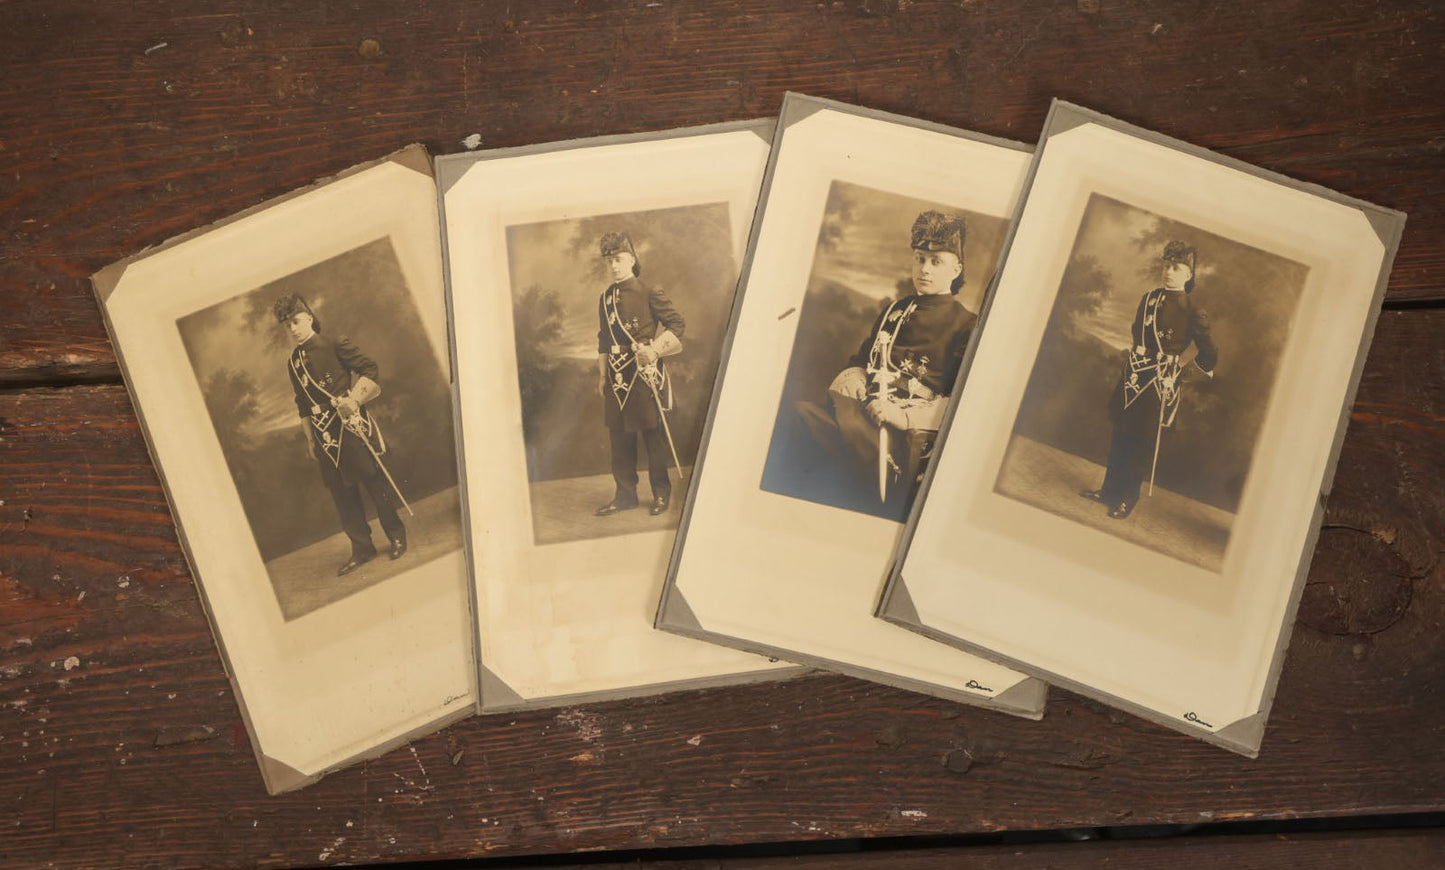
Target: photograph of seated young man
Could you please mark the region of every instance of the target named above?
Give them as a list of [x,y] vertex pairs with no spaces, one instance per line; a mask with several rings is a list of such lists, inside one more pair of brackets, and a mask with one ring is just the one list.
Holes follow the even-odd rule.
[[332,338],[322,334],[320,322],[305,299],[294,293],[276,299],[272,308],[277,321],[285,327],[295,345],[288,359],[288,375],[294,392],[296,407],[310,437],[310,448],[351,545],[351,556],[337,569],[337,575],[346,575],[378,556],[361,493],[364,487],[376,507],[378,520],[389,543],[389,558],[398,560],[407,550],[406,529],[397,511],[405,503],[381,460],[388,447],[379,427],[365,406],[380,395],[377,364],[344,336]]
[[799,401],[793,405],[798,420],[820,457],[827,457],[835,476],[860,504],[872,503],[871,511],[898,520],[905,517],[934,443],[976,317],[955,298],[964,283],[963,251],[966,228],[963,219],[934,210],[919,214],[910,231],[912,293],[891,301],[872,323],[853,356],[827,387],[827,402]]
[[604,422],[608,432],[615,491],[613,499],[594,512],[601,518],[638,507],[638,441],[641,436],[648,458],[648,478],[652,499],[648,512],[655,517],[670,509],[672,487],[668,465],[680,467],[666,414],[672,409],[672,386],[663,359],[680,353],[685,322],[662,289],[645,284],[640,278],[641,268],[630,234],[622,232],[603,234],[598,245],[612,283],[602,292],[598,304],[598,390],[604,405]]

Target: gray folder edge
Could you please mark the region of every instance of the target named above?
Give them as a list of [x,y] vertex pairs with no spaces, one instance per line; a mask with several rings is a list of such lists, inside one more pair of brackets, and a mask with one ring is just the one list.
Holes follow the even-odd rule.
[[[691,485],[686,495],[654,622],[657,629],[761,655],[1016,716],[1036,720],[1043,716],[1048,686],[1030,677],[994,695],[974,692],[905,677],[705,629],[677,586],[677,574],[699,487]],[[784,96],[758,200],[720,355],[721,360],[709,399],[699,450],[694,464],[693,480],[698,481],[706,461],[716,412],[748,286],[760,228],[787,129],[823,110],[878,120],[1023,152],[1032,150],[1029,145],[917,119],[788,91]]]
[[[190,230],[102,268],[90,277],[93,291],[147,450],[177,530],[178,542],[193,579],[225,672],[248,735],[267,793],[273,796],[300,789],[352,764],[377,757],[474,714],[474,705],[446,712],[382,743],[309,773],[264,753],[244,695],[236,679],[230,654],[217,623],[214,610],[191,548],[188,535],[154,445],[150,425],[127,374],[129,370],[107,304],[129,266],[221,228],[325,186],[391,162],[431,176],[431,158],[424,145],[412,144],[378,159],[350,167],[196,229]],[[475,678],[471,689],[476,696]]]
[[482,668],[482,692],[487,705],[478,714],[485,716],[541,710],[580,705],[653,697],[675,692],[734,687],[786,681],[815,673],[812,669],[801,667],[782,667],[778,668],[725,673],[709,676],[657,682],[593,691],[524,697],[489,670]]
[[1310,532],[1306,536],[1257,712],[1213,730],[1196,724],[1192,710],[1176,716],[1165,714],[922,624],[902,572],[958,403],[950,401],[935,447],[935,461],[928,466],[903,532],[898,553],[875,612],[878,617],[950,645],[1045,679],[1050,683],[1249,758],[1257,759],[1310,566],[1310,559],[1320,534],[1325,505],[1332,485],[1349,418],[1373,336],[1406,218],[1405,214],[1240,161],[1056,98],[1053,100],[1018,203],[975,332],[968,345],[952,395],[960,395],[977,350],[978,336],[982,333],[1021,218],[1027,207],[1030,191],[1050,138],[1086,124],[1094,124],[1296,190],[1360,210],[1385,248],[1368,313],[1364,322],[1355,360],[1314,507]]
[[779,660],[790,661],[819,671],[838,674],[1034,721],[1042,720],[1045,711],[1048,684],[1030,675],[1000,691],[979,683],[976,691],[962,691],[952,687],[899,676],[880,670],[797,652],[781,647],[705,629],[699,623],[680,590],[673,589],[664,604],[665,610],[659,613],[657,627],[668,632],[714,643]]
[[484,715],[649,696],[691,689],[711,688],[783,680],[809,673],[808,667],[786,667],[739,672],[681,680],[644,683],[629,687],[578,693],[525,696],[489,667],[483,652],[480,623],[481,601],[478,592],[477,543],[473,541],[459,379],[452,276],[445,204],[447,194],[476,164],[498,159],[738,132],[751,132],[766,143],[772,141],[776,119],[767,118],[725,122],[658,131],[621,134],[440,155],[434,159],[440,232],[455,442],[459,468],[459,482],[473,644],[473,658],[478,673],[475,712]]

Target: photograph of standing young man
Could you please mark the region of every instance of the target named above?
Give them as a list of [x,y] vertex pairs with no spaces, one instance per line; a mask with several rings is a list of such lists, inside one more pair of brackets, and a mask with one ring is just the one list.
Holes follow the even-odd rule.
[[667,466],[675,459],[666,414],[672,407],[671,382],[662,360],[680,352],[685,322],[661,288],[647,286],[640,278],[641,268],[629,233],[605,233],[600,240],[600,252],[612,282],[599,297],[598,366],[598,390],[604,405],[604,421],[608,431],[615,491],[612,501],[594,511],[600,518],[638,507],[637,445],[640,435],[647,453],[649,486],[653,497],[648,513],[657,516],[669,510],[672,486]]
[[399,497],[380,464],[387,447],[378,427],[365,405],[380,395],[377,364],[344,336],[333,339],[323,335],[314,312],[302,297],[293,293],[276,299],[273,308],[276,319],[287,331],[295,345],[287,362],[297,410],[311,437],[311,448],[351,546],[350,558],[337,569],[337,575],[346,575],[378,556],[360,490],[363,486],[371,496],[393,560],[400,558],[407,550],[406,529],[398,514]]
[[1132,326],[1123,372],[1109,401],[1109,415],[1114,426],[1104,479],[1099,488],[1081,491],[1082,497],[1105,504],[1112,519],[1129,518],[1140,498],[1142,484],[1148,479],[1151,491],[1163,433],[1173,427],[1182,396],[1181,387],[1187,370],[1183,356],[1191,344],[1197,349],[1191,367],[1212,379],[1219,355],[1211,335],[1209,318],[1203,306],[1193,297],[1197,259],[1196,249],[1175,239],[1165,246],[1160,257],[1161,285],[1142,295]]

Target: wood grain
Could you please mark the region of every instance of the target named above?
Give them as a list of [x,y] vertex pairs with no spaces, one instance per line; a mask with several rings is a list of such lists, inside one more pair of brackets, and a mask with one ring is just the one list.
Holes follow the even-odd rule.
[[1226,867],[1235,870],[1277,870],[1284,867],[1320,867],[1335,870],[1375,870],[1384,866],[1397,870],[1437,870],[1445,860],[1445,831],[1435,830],[1240,836],[1189,836],[1161,839],[1015,845],[962,846],[953,848],[873,849],[795,856],[639,860],[625,863],[594,863],[570,865],[570,869],[617,870],[624,867],[633,870],[815,870],[819,868],[883,868],[890,870],[935,870],[939,868],[968,868],[972,870],[1001,870],[1063,868],[1074,870],[1155,870],[1168,867]]
[[[0,389],[0,423],[0,854],[7,866],[265,866],[851,838],[947,835],[1069,827],[1322,817],[1445,809],[1445,594],[1440,558],[1445,538],[1445,310],[1418,307],[1444,298],[1442,17],[1434,2],[1199,4],[1183,0],[1037,3],[856,0],[802,4],[546,0],[534,3],[250,2],[231,12],[197,0],[131,3],[22,0],[0,4],[0,338]],[[1060,691],[1042,723],[1027,723],[837,676],[473,720],[283,798],[266,798],[236,709],[86,279],[104,264],[415,140],[448,153],[474,132],[487,148],[772,115],[788,88],[1024,140],[1034,138],[1055,95],[1305,180],[1411,213],[1382,320],[1360,392],[1261,759],[1253,763]],[[1430,866],[1440,858],[1439,832],[1222,838],[867,855],[849,861],[867,866],[1284,866]],[[821,866],[837,856],[816,856],[736,866]]]
[[115,380],[118,375],[86,277],[115,260],[416,140],[449,153],[472,133],[494,147],[773,115],[788,88],[1027,141],[1036,139],[1051,97],[1063,97],[1248,161],[1412,214],[1388,292],[1394,303],[1442,298],[1445,226],[1438,194],[1445,179],[1445,69],[1438,61],[1445,28],[1435,3],[1314,0],[1204,6],[1187,0],[1031,3],[859,0],[798,4],[553,0],[531,3],[303,3],[263,0],[226,13],[201,0],[101,2],[21,0],[0,7],[0,232],[0,385]]
[[851,679],[821,675],[784,683],[473,719],[291,795],[267,798],[127,397],[119,386],[102,385],[0,392],[0,827],[9,864],[120,865],[139,855],[163,865],[286,865],[763,842],[1436,811],[1445,807],[1445,529],[1445,309],[1386,311],[1366,367],[1320,542],[1261,757],[1252,762],[1084,699],[1056,691],[1044,721],[1033,724]]

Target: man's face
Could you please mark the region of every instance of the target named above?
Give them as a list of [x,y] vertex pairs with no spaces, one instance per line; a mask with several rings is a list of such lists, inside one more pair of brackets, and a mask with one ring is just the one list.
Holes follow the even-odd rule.
[[915,249],[913,255],[912,281],[916,292],[925,295],[946,294],[952,292],[952,283],[961,272],[962,267],[958,257],[954,253],[947,251],[930,251]]
[[1175,261],[1164,261],[1162,265],[1162,275],[1164,287],[1171,290],[1183,290],[1187,281],[1192,277],[1192,270],[1187,263]]
[[300,344],[314,334],[313,321],[312,315],[304,311],[296,311],[285,321],[284,325],[295,344]]
[[636,260],[630,252],[623,250],[619,250],[608,254],[604,257],[609,273],[613,281],[622,281],[633,277],[633,267]]

